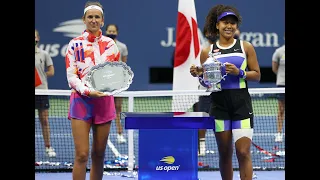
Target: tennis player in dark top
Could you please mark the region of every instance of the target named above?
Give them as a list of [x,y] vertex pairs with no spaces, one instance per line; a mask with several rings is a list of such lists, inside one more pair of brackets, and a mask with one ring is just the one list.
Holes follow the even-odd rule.
[[[211,99],[210,115],[215,117],[215,126],[214,130],[219,153],[219,164],[222,180],[233,180],[232,156],[233,152],[233,141],[235,144],[236,153],[239,164],[240,174],[241,180],[252,180],[253,173],[251,156],[250,152],[251,142],[253,135],[253,120],[254,114],[250,95],[248,91],[247,81],[260,81],[260,70],[255,50],[253,46],[249,42],[234,38],[235,33],[242,21],[242,19],[237,9],[231,6],[225,5],[215,5],[209,12],[206,18],[206,25],[209,34],[219,36],[219,39],[210,47],[210,51],[217,60],[226,65],[222,69],[222,74],[228,74],[223,81],[219,84],[222,90],[218,92],[214,92],[210,93]],[[194,76],[203,76],[203,71],[202,67],[193,67],[190,68],[190,73]]]

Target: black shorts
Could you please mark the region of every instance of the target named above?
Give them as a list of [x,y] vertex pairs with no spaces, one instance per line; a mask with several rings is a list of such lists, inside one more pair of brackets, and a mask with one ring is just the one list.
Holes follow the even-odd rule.
[[210,96],[201,96],[200,95],[199,100],[198,109],[199,107],[198,111],[200,112],[204,112],[209,113],[211,104],[211,100]]
[[210,94],[211,100],[211,105],[209,115],[216,117],[214,118],[218,120],[222,120],[241,121],[246,119],[250,120],[250,125],[252,129],[253,127],[253,111],[251,97],[248,91],[248,89],[244,88],[242,89],[231,89],[223,90],[219,92],[214,92]]
[[[277,99],[280,100],[285,100],[285,93],[281,93],[277,94]],[[277,85],[277,87],[286,87],[283,85]]]
[[48,95],[35,95],[35,109],[49,109],[49,99]]

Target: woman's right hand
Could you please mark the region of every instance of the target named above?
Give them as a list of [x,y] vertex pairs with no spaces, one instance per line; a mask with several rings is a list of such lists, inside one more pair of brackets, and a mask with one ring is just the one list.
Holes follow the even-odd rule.
[[202,68],[200,67],[198,67],[194,65],[193,64],[190,68],[190,72],[193,77],[196,77],[202,74]]
[[89,93],[89,97],[95,98],[107,96],[108,95],[104,93],[99,91],[92,91]]

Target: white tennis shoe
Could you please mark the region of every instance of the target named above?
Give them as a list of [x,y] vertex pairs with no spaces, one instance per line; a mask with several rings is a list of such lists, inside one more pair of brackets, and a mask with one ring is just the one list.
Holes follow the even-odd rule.
[[282,142],[283,141],[283,137],[282,133],[277,133],[275,136],[275,142]]
[[121,144],[126,143],[126,139],[124,138],[123,134],[117,134],[117,140],[119,144]]
[[53,158],[51,157],[56,157],[56,153],[54,149],[55,148],[49,147],[50,148],[46,147],[46,153],[48,157]]
[[200,140],[199,147],[198,156],[205,156],[206,154],[206,145],[204,140]]

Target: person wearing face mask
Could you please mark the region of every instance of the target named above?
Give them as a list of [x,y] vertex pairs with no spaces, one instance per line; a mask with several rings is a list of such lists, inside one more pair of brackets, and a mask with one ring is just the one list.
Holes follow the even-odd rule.
[[[39,48],[38,46],[40,38],[39,32],[35,29],[35,66],[38,77],[39,81],[40,79],[41,84],[35,87],[35,89],[48,89],[48,83],[47,79],[48,77],[52,77],[54,74],[54,69],[53,62],[51,58],[47,52]],[[45,145],[45,151],[47,156],[51,158],[52,157],[56,157],[56,153],[53,147],[51,146],[50,142],[50,138],[49,115],[49,97],[46,95],[35,95],[35,109],[37,109],[40,122],[42,130],[42,133]]]
[[65,58],[67,79],[71,92],[69,106],[68,118],[71,122],[72,133],[74,142],[75,152],[74,163],[72,171],[73,180],[82,180],[86,179],[86,172],[89,153],[89,145],[90,131],[92,127],[92,140],[91,157],[92,161],[90,171],[90,179],[101,180],[103,176],[105,152],[112,120],[116,119],[114,100],[114,96],[109,96],[102,92],[89,89],[84,81],[91,68],[99,64],[107,62],[119,61],[120,53],[113,39],[102,35],[101,28],[104,22],[104,11],[102,5],[98,2],[93,2],[89,1],[85,5],[82,18],[86,28],[82,34],[69,42]]
[[[115,24],[108,24],[106,27],[106,36],[112,38],[115,42],[120,52],[120,61],[127,63],[128,49],[126,45],[118,40],[117,38],[118,34],[118,26]],[[123,133],[123,129],[121,123],[120,117],[120,113],[122,110],[122,97],[115,97],[116,115],[116,121],[117,135],[117,139],[118,143],[126,143],[126,138],[124,138]]]

